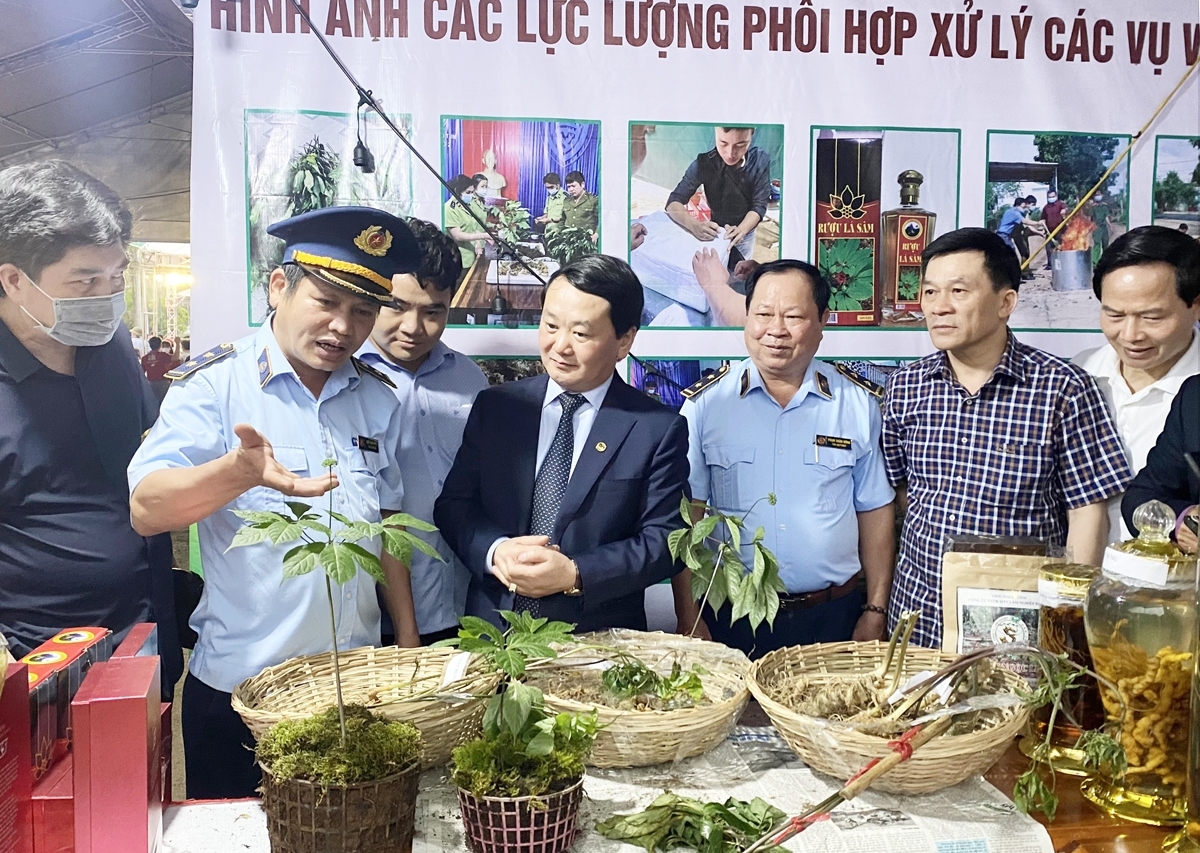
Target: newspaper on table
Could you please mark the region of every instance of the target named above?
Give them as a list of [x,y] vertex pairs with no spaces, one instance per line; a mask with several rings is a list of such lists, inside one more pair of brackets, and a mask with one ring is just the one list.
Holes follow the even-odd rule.
[[722,235],[710,241],[701,241],[671,219],[665,211],[658,211],[636,220],[646,227],[647,233],[643,243],[630,254],[630,264],[644,286],[696,311],[705,312],[709,310],[708,300],[698,282],[691,263],[696,253],[705,247],[716,251],[722,263],[727,265],[731,246],[730,240]]
[[[835,809],[829,819],[814,824],[782,846],[794,853],[1054,853],[1046,829],[1019,811],[1007,797],[980,777],[933,794],[901,796],[871,791]],[[581,834],[572,849],[581,853],[635,853],[641,848],[604,838],[594,830],[595,823],[617,814],[643,810],[665,789],[706,802],[759,797],[794,816],[838,791],[841,782],[809,771],[771,727],[737,727],[729,739],[705,755],[672,764],[620,770],[589,770],[585,783],[586,796],[579,815]],[[175,806],[164,817],[164,853],[226,853],[231,849],[268,853],[265,817],[256,801]],[[446,767],[421,775],[413,853],[459,853],[467,850],[455,788]]]

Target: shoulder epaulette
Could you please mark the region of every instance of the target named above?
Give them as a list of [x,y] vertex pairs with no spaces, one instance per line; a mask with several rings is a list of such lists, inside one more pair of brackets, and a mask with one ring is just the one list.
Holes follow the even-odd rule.
[[729,364],[723,364],[717,371],[710,375],[702,378],[680,392],[685,399],[690,399],[698,395],[709,387],[713,385],[726,375],[729,370]]
[[834,363],[834,367],[841,375],[873,396],[879,398],[883,397],[885,389],[884,385],[867,376],[859,366],[862,362],[845,362],[839,361]]
[[164,378],[171,380],[179,380],[187,377],[196,371],[228,356],[236,352],[234,344],[224,343],[195,357],[164,374]]
[[360,376],[364,374],[370,375],[389,387],[394,389],[398,386],[385,374],[377,369],[370,366],[356,357],[352,357],[351,361]]

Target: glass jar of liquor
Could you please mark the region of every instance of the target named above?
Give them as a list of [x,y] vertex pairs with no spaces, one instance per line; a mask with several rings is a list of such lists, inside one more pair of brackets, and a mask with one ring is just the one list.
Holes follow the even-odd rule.
[[1182,553],[1169,539],[1176,515],[1162,502],[1152,501],[1138,508],[1133,518],[1140,537],[1106,550],[1102,575],[1091,585],[1085,607],[1085,627],[1096,673],[1101,676],[1100,689],[1108,730],[1124,749],[1128,767],[1122,775],[1104,771],[1084,783],[1083,795],[1107,812],[1132,821],[1160,825],[1179,825],[1186,820],[1187,743],[1190,729],[1190,699],[1197,628],[1196,558]]
[[[1018,744],[1027,757],[1048,762],[1056,772],[1080,776],[1089,775],[1083,766],[1083,753],[1075,746],[1083,731],[1101,729],[1105,722],[1105,714],[1097,683],[1091,675],[1084,675],[1063,695],[1060,707],[1043,706],[1034,713],[1029,732]],[[1084,607],[1090,585],[1101,572],[1099,567],[1081,564],[1050,563],[1039,571],[1038,591],[1040,602],[1038,647],[1055,655],[1065,654],[1069,660],[1084,669],[1094,669],[1084,625]],[[1046,749],[1046,729],[1052,725],[1053,729]]]
[[924,318],[920,304],[921,255],[927,244],[934,239],[937,214],[919,206],[919,189],[924,180],[923,176],[915,170],[906,170],[896,178],[900,186],[900,206],[882,213],[883,247],[881,270],[882,318],[892,322],[918,322]]

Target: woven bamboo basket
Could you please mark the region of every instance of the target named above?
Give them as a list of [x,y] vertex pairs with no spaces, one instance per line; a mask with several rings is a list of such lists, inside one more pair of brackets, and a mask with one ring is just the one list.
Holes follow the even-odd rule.
[[[487,699],[493,694],[502,677],[480,658],[472,656],[461,677],[453,677],[445,684],[447,666],[462,652],[447,648],[408,649],[391,646],[380,648],[364,647],[343,651],[339,656],[344,702],[364,705],[388,719],[409,722],[420,731],[424,744],[422,769],[445,765],[454,747],[478,735]],[[257,739],[280,720],[306,718],[336,704],[332,652],[293,659],[267,669],[239,684],[232,694],[232,705]]]
[[[662,674],[669,672],[672,663],[677,660],[686,669],[697,663],[708,672],[700,677],[710,704],[668,711],[637,711],[596,706],[601,726],[588,761],[591,766],[620,768],[653,765],[703,754],[727,738],[750,697],[745,678],[749,662],[744,654],[720,644],[674,634],[615,629],[578,636],[579,643],[621,649]],[[537,686],[541,675],[557,668],[596,663],[605,660],[605,650],[586,649],[577,655],[568,652],[565,656],[531,672],[528,681]],[[593,706],[549,694],[545,696],[546,707],[557,712],[590,712]]]
[[[794,712],[774,699],[777,686],[803,677],[813,684],[830,683],[840,676],[869,674],[886,655],[886,642],[845,642],[789,647],[770,652],[749,668],[748,687],[790,747],[813,769],[846,781],[871,759],[884,757],[891,751],[888,738],[872,736],[828,721]],[[1025,727],[1029,714],[1027,706],[1018,705],[987,712],[1000,717],[995,726],[964,734],[945,734],[925,745],[907,761],[897,766],[872,786],[882,791],[904,794],[930,793],[983,773],[995,763]],[[937,670],[957,657],[936,650],[909,648],[905,658],[903,675],[906,679],[924,670]],[[998,669],[1007,689],[1014,690],[1025,681],[1010,670]]]

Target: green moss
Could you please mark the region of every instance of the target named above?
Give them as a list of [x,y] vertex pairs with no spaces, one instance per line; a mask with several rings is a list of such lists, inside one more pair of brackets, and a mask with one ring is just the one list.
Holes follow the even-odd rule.
[[584,774],[584,758],[590,750],[592,741],[570,743],[562,736],[555,736],[555,749],[545,756],[531,756],[525,753],[525,745],[510,733],[503,732],[493,737],[484,737],[455,748],[452,754],[454,769],[451,777],[455,784],[478,797],[493,796],[507,797],[538,796],[565,789]]
[[338,710],[335,706],[318,715],[302,720],[288,720],[276,724],[257,744],[256,755],[259,762],[274,778],[307,780],[326,785],[346,785],[383,778],[397,771],[421,755],[422,741],[419,731],[409,723],[389,721],[372,713],[363,706],[349,705],[345,709],[347,735],[345,747],[341,742]]

